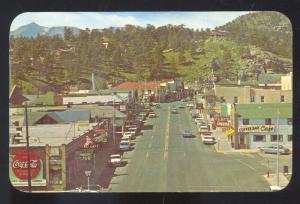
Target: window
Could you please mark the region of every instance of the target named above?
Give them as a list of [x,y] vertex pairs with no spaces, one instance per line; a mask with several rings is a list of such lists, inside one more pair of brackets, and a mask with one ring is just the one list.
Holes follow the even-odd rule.
[[238,103],[238,97],[236,96],[234,96],[234,103]]
[[250,102],[253,103],[255,102],[255,97],[253,96],[250,97]]
[[261,103],[264,103],[264,96],[261,96]]
[[287,121],[288,125],[292,125],[293,122],[292,118],[288,118],[288,123]]
[[280,102],[285,102],[285,98],[284,95],[281,95],[280,98]]
[[243,119],[243,125],[249,125],[249,119]]
[[53,184],[56,185],[61,184],[62,178],[62,174],[61,169],[56,170],[50,169],[49,176],[49,183],[53,185]]
[[220,98],[220,102],[223,103],[225,102],[224,96],[221,96]]
[[[277,135],[271,135],[271,142],[273,142],[277,141]],[[283,140],[283,136],[281,135],[279,135],[279,141],[282,142]]]
[[265,142],[265,135],[254,135],[253,137],[253,141],[256,142]]
[[265,121],[265,125],[271,125],[271,119],[270,118],[266,118]]
[[292,135],[288,135],[288,141],[292,141]]

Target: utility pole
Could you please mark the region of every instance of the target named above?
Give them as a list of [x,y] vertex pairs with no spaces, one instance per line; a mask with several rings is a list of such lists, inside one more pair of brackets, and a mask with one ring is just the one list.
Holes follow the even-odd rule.
[[27,162],[28,178],[28,192],[31,192],[31,177],[30,156],[29,145],[29,141],[28,124],[28,117],[27,102],[25,102],[25,114],[26,130],[26,144],[27,158]]
[[277,129],[276,127],[277,133],[277,186],[279,186],[279,115],[280,113],[278,108],[277,113]]
[[113,143],[115,146],[115,96],[113,93]]

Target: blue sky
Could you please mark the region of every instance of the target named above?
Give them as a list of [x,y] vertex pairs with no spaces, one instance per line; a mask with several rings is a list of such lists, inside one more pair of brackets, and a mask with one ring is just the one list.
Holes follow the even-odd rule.
[[199,29],[204,28],[214,28],[229,22],[239,16],[249,12],[27,12],[19,15],[14,19],[11,25],[11,29],[12,31],[23,25],[25,25],[34,22],[42,26],[48,27],[55,26],[74,26],[82,29],[89,28],[91,29],[96,28],[121,27],[127,24],[146,26],[148,23],[157,27],[169,24],[177,25],[182,24],[189,28]]

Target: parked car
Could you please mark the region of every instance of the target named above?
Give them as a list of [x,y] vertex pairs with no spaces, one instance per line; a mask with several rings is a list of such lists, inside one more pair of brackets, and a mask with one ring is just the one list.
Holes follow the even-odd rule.
[[259,150],[264,153],[266,154],[270,153],[268,154],[277,154],[277,150],[279,151],[279,154],[289,154],[290,152],[291,151],[287,148],[281,145],[280,144],[278,149],[277,149],[277,145],[271,145],[273,146],[263,147],[259,147]]
[[201,132],[201,137],[203,144],[215,144],[216,141],[214,135],[213,137],[211,132],[203,132],[202,134]]
[[209,132],[210,130],[210,129],[209,125],[207,125],[203,124],[205,125],[200,125],[198,128],[198,130],[200,133],[205,132]]
[[155,106],[156,108],[160,108],[160,104],[156,104]]
[[130,146],[131,146],[129,141],[121,141],[119,147],[119,148],[121,151],[125,151],[130,150]]
[[198,117],[194,119],[195,123],[205,122],[204,119],[205,118],[199,117]]
[[279,191],[283,189],[281,186],[269,186],[269,191],[272,192]]
[[194,104],[190,103],[185,106],[192,108],[193,106],[194,108]]
[[150,112],[149,114],[149,118],[155,118],[156,116],[157,115],[153,112]]
[[186,130],[183,130],[182,135],[184,137],[193,137],[192,131],[188,129],[184,129]]
[[89,193],[104,192],[108,192],[111,190],[109,189],[104,188],[99,185],[91,185],[87,186],[82,186],[78,187],[73,190],[66,191],[69,192],[76,192],[74,193],[79,192]]
[[128,141],[131,145],[131,137],[129,136],[123,136],[121,139],[121,143],[123,141]]
[[110,155],[110,157],[108,163],[109,166],[120,166],[122,162],[122,156],[119,154],[114,154]]

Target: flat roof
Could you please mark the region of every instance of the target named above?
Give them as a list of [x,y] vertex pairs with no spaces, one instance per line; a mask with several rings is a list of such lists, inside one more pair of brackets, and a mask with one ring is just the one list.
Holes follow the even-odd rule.
[[[56,125],[50,124],[52,125],[45,125],[29,126],[28,130],[30,138],[30,146],[44,146],[47,144],[51,146],[59,146],[63,144],[67,144],[71,142],[74,138],[77,138],[87,132],[87,130],[79,129],[79,125],[75,123],[75,132],[74,129],[74,124],[54,124]],[[12,147],[15,147],[22,146],[26,145],[25,140],[26,130],[27,129],[23,128],[22,132],[24,140],[22,141],[25,143],[15,144],[11,144],[8,146]],[[93,124],[89,124],[90,126]]]
[[[270,118],[278,118],[276,117],[283,118],[292,118],[293,116],[293,108],[291,103],[268,103],[264,104],[236,104],[236,111],[239,116],[239,117],[246,118],[253,118],[257,119]],[[279,114],[278,116],[277,110],[279,110]]]

